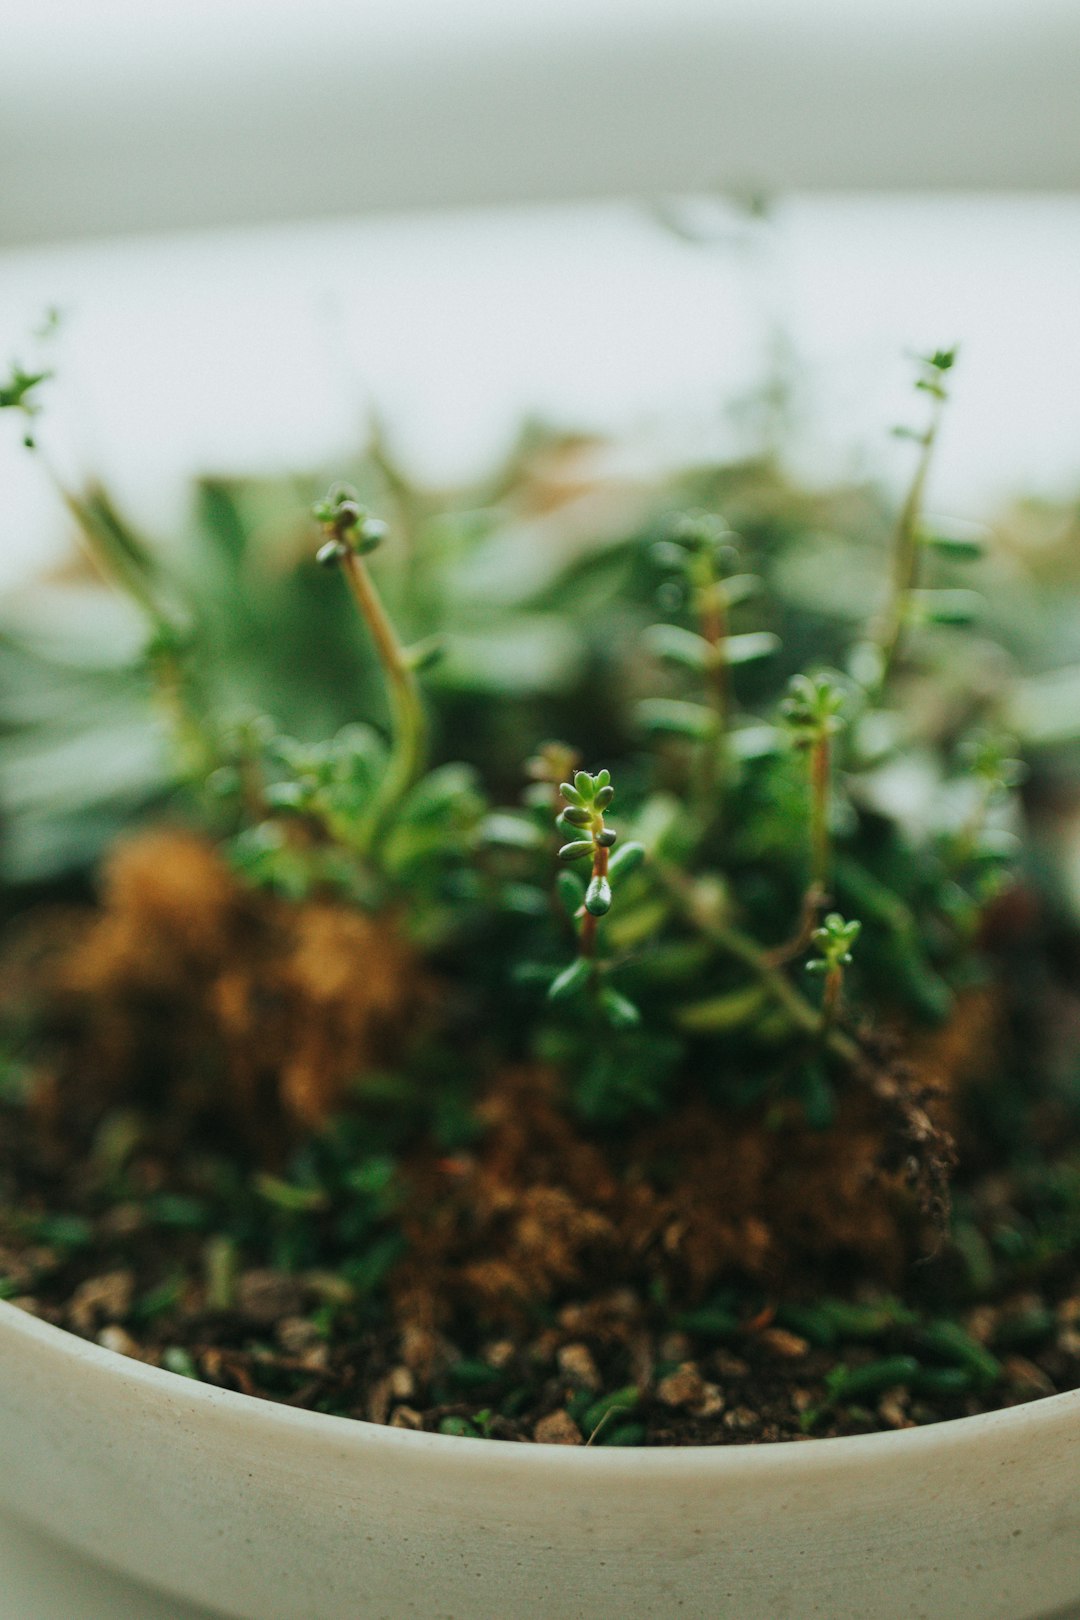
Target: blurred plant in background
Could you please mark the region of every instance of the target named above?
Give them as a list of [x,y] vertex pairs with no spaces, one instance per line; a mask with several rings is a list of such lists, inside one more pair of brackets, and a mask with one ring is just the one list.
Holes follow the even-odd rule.
[[[896,514],[869,488],[810,491],[794,486],[776,457],[638,481],[615,474],[610,446],[529,428],[505,467],[483,487],[448,494],[417,489],[378,432],[344,484],[314,506],[327,538],[317,560],[311,543],[312,482],[204,481],[191,528],[167,557],[132,531],[102,488],[64,494],[84,541],[83,567],[38,588],[5,623],[1,771],[7,881],[38,882],[85,869],[132,815],[172,808],[216,828],[244,877],[298,901],[327,888],[375,912],[406,896],[412,933],[428,951],[453,948],[498,1007],[506,1050],[543,1055],[571,1074],[574,1105],[588,1118],[659,1109],[690,1051],[724,1051],[721,1091],[728,1100],[791,1095],[824,1120],[827,1070],[859,1053],[838,1022],[854,922],[862,924],[850,1000],[892,1018],[943,1021],[957,993],[980,979],[979,920],[1018,844],[1012,791],[1018,778],[1002,730],[1013,695],[1016,656],[969,626],[982,605],[966,581],[995,567],[978,532],[927,520],[923,493],[954,356],[942,350],[919,361],[916,385],[930,410],[926,425],[902,430],[916,444],[912,483]],[[519,795],[523,759],[544,735],[570,739],[552,758],[610,761],[601,775],[535,776],[523,811],[490,809]],[[569,968],[551,908],[550,795],[570,854],[590,854],[591,883],[564,872],[557,899],[580,951]],[[612,853],[601,807],[613,795],[617,781],[627,847]],[[825,969],[823,1006],[800,979],[800,964]],[[32,411],[41,377],[28,377],[9,403]],[[556,1000],[545,1015],[534,997],[547,984]],[[350,596],[318,562],[343,568]],[[610,1033],[598,1042],[592,1020],[599,1011]]]
[[[407,640],[443,634],[446,655],[425,680],[439,758],[458,754],[494,769],[505,792],[518,773],[521,735],[575,735],[587,756],[625,751],[638,733],[633,704],[653,691],[656,662],[672,669],[650,711],[657,733],[683,691],[675,624],[648,631],[648,668],[638,638],[655,616],[655,603],[687,605],[695,588],[678,562],[678,513],[720,510],[738,539],[746,571],[727,582],[727,609],[742,641],[729,656],[755,660],[737,675],[748,708],[778,692],[811,656],[838,663],[849,640],[881,602],[891,519],[888,499],[870,484],[811,489],[785,471],[781,451],[731,465],[639,471],[618,446],[529,424],[506,464],[478,487],[427,490],[416,487],[378,431],[345,475],[364,505],[387,515],[390,533],[377,562],[381,589]],[[14,883],[84,869],[134,810],[160,804],[172,784],[173,760],[151,702],[141,618],[85,560],[70,565],[0,604],[0,813],[3,817],[2,871]],[[270,713],[303,740],[323,738],[361,713],[379,721],[383,701],[371,647],[348,607],[310,555],[310,508],[327,478],[317,473],[286,479],[206,479],[195,488],[190,526],[161,546],[190,624],[199,626],[200,658],[223,714]],[[939,735],[961,729],[973,706],[1005,693],[1007,729],[1069,765],[1080,727],[1080,620],[1072,595],[1075,515],[1031,500],[1003,515],[977,576],[984,587],[976,628],[961,640],[932,626],[920,636],[919,668],[903,672],[921,724]],[[151,554],[104,490],[94,486],[78,494],[75,520],[91,524],[118,555]],[[955,592],[970,586],[970,528],[952,521],[934,535],[944,578]],[[748,590],[765,595],[767,629],[757,627]],[[938,608],[971,615],[972,597],[956,595]],[[513,698],[514,714],[488,700],[500,693]],[[904,785],[918,799],[914,770]]]
[[[223,1253],[329,1285],[323,1327],[352,1368],[357,1334],[457,1324],[463,1341],[623,1281],[660,1324],[772,1319],[769,1300],[900,1279],[911,1257],[948,1248],[976,1299],[1031,1262],[1053,1278],[1073,1242],[1073,1207],[1045,1241],[991,1264],[964,1179],[948,1226],[957,1136],[992,1163],[1037,1155],[1080,1114],[1067,875],[1079,776],[1070,659],[1080,660],[1070,549],[1045,510],[1023,509],[996,535],[926,514],[925,489],[955,357],[942,349],[917,360],[910,484],[896,504],[869,485],[812,489],[786,471],[780,447],[739,463],[636,472],[616,445],[530,426],[496,475],[464,490],[418,488],[377,428],[346,479],[204,479],[186,532],[163,544],[137,534],[102,487],[60,489],[82,545],[77,561],[9,601],[0,633],[0,790],[5,898],[21,918],[0,967],[11,1133],[43,1119],[81,1164],[93,1221],[118,1197],[139,1202],[149,1243],[159,1194],[211,1235],[205,1256],[176,1258],[193,1299],[232,1299]],[[5,399],[32,427],[43,376],[19,373]],[[179,1284],[157,1280],[146,1296],[180,1332]],[[50,921],[49,898],[86,896],[98,898]],[[38,1233],[37,1216],[15,1200],[10,1229]],[[132,1264],[156,1278],[154,1248]],[[40,1277],[63,1293],[59,1262]]]

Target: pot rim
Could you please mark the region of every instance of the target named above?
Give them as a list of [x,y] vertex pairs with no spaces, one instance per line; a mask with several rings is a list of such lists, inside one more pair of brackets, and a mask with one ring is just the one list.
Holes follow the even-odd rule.
[[1080,1389],[989,1412],[907,1429],[840,1437],[717,1446],[594,1448],[435,1434],[300,1409],[190,1379],[106,1348],[45,1321],[9,1303],[0,1300],[0,1336],[24,1340],[26,1352],[66,1358],[99,1377],[126,1382],[197,1415],[226,1417],[234,1428],[268,1428],[348,1448],[378,1448],[406,1456],[435,1451],[449,1462],[451,1447],[459,1464],[483,1470],[522,1453],[534,1455],[536,1469],[572,1467],[598,1474],[643,1470],[648,1475],[719,1477],[746,1469],[784,1471],[828,1462],[829,1466],[861,1466],[885,1454],[898,1460],[947,1448],[976,1445],[993,1430],[999,1437],[1011,1429],[1024,1430],[1033,1442],[1064,1419],[1075,1418],[1080,1430]]

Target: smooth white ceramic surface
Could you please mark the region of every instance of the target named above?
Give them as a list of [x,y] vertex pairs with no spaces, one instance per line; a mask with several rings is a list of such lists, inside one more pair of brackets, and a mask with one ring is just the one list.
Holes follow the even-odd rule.
[[1080,19],[1074,0],[813,0],[453,0],[362,0],[95,0],[41,0],[4,9],[4,93],[0,104],[0,241],[331,215],[347,212],[726,187],[1074,187],[1080,177],[1076,75]]
[[0,1620],[216,1620],[211,1611],[158,1591],[108,1568],[16,1520],[0,1514]]
[[670,1450],[563,1449],[421,1435],[304,1413],[215,1389],[131,1362],[0,1304],[0,1508],[137,1578],[245,1620],[505,1620],[509,1615],[616,1620],[661,1616],[790,1620],[1031,1620],[1080,1599],[1080,1392],[969,1420],[885,1435],[760,1447]]

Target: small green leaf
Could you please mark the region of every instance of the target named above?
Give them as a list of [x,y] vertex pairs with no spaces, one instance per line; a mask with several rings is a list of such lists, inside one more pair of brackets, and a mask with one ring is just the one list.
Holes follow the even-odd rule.
[[771,632],[762,631],[727,637],[722,644],[723,659],[728,665],[736,666],[775,654],[780,648],[780,638]]
[[199,1373],[195,1363],[189,1351],[181,1346],[169,1346],[162,1351],[161,1360],[162,1366],[171,1372],[190,1379],[199,1380]]
[[294,781],[271,784],[265,791],[265,800],[268,808],[275,812],[294,813],[301,813],[310,805],[312,794],[312,785]]
[[526,960],[513,964],[509,973],[514,983],[521,986],[541,986],[548,988],[552,981],[552,970],[550,964]]
[[243,791],[243,779],[240,771],[232,766],[222,766],[212,771],[205,781],[205,789],[211,798],[224,802],[238,797]]
[[724,542],[734,537],[725,520],[718,514],[701,511],[693,511],[681,515],[673,526],[672,538],[693,551],[709,550],[714,552],[722,546]]
[[52,376],[51,372],[26,373],[20,366],[14,365],[6,383],[0,383],[0,409],[9,408],[20,409],[29,414],[33,414],[38,408],[35,402],[30,399],[31,392]]
[[780,713],[796,746],[808,746],[816,740],[833,735],[841,728],[847,693],[842,677],[823,671],[810,676],[801,673],[792,677],[788,684],[786,695],[780,706]]
[[677,700],[661,699],[648,699],[638,705],[637,712],[640,723],[646,730],[677,735],[693,740],[700,741],[715,735],[716,719],[712,711],[700,705]]
[[959,1367],[937,1367],[933,1368],[921,1368],[912,1381],[912,1391],[917,1394],[933,1396],[957,1396],[967,1393],[972,1389],[974,1380],[969,1370]]
[[591,979],[592,965],[584,958],[578,957],[566,968],[561,971],[550,985],[548,991],[548,999],[552,1001],[568,1000],[583,992]]
[[84,1217],[76,1215],[55,1214],[36,1217],[31,1226],[32,1235],[39,1241],[51,1247],[68,1250],[86,1247],[93,1241],[94,1231],[91,1222]]
[[919,1348],[937,1355],[948,1362],[964,1367],[982,1387],[990,1386],[1000,1378],[1002,1373],[1001,1363],[996,1357],[957,1323],[947,1320],[942,1320],[930,1324],[919,1336]]
[[585,902],[586,884],[579,874],[568,867],[559,871],[556,878],[556,889],[560,902],[571,917],[575,916]]
[[368,1297],[377,1290],[403,1251],[406,1242],[401,1232],[391,1231],[381,1236],[362,1254],[346,1263],[341,1269],[345,1278],[361,1297]]
[[446,648],[445,640],[438,636],[430,636],[407,650],[406,657],[409,666],[418,673],[430,669],[445,656]]
[[254,1178],[255,1189],[261,1197],[278,1208],[292,1213],[309,1212],[323,1209],[327,1203],[327,1194],[323,1188],[298,1186],[264,1171]]
[[558,852],[558,858],[563,861],[571,862],[593,854],[593,843],[591,839],[572,841],[562,846]]
[[757,984],[681,1007],[676,1014],[676,1021],[679,1027],[694,1033],[715,1033],[726,1032],[741,1027],[754,1020],[768,1001],[768,992]]
[[161,1193],[146,1201],[144,1208],[149,1221],[160,1226],[182,1230],[199,1230],[208,1224],[208,1213],[205,1205],[201,1200],[178,1194]]
[[919,1363],[913,1356],[897,1355],[854,1368],[839,1364],[826,1376],[826,1385],[830,1399],[834,1402],[846,1402],[860,1397],[876,1395],[895,1385],[909,1386],[920,1370]]
[[[467,806],[480,808],[477,772],[470,766],[459,764],[447,764],[430,772],[419,781],[409,794],[402,807],[402,817],[412,823],[438,822]],[[385,750],[380,738],[366,728],[348,727],[348,732],[353,753],[353,771],[366,774],[381,766],[385,757]],[[543,842],[542,836],[537,832],[536,843]],[[507,816],[508,821],[522,819]]]
[[713,650],[708,641],[696,633],[672,624],[654,624],[645,631],[644,640],[648,651],[655,657],[700,672],[708,668],[713,658]]
[[989,864],[1018,861],[1022,848],[1022,842],[1017,835],[1005,829],[996,827],[983,828],[972,851],[972,858]]
[[978,617],[983,605],[982,598],[972,590],[914,590],[909,595],[912,616],[921,622],[952,626],[968,626]]
[[662,567],[682,569],[686,567],[687,561],[687,553],[684,547],[673,540],[661,540],[653,543],[650,549],[650,554],[654,562]]
[[589,826],[592,819],[590,812],[586,808],[573,805],[565,807],[558,819],[562,824],[582,828]]
[[921,535],[922,542],[952,560],[965,561],[976,561],[985,554],[989,532],[984,526],[952,519],[929,518]]
[[612,899],[612,893],[610,884],[607,878],[602,876],[594,876],[590,882],[586,893],[585,904],[586,908],[592,915],[597,916],[605,915],[611,907]]
[[608,870],[611,879],[622,879],[627,877],[642,865],[646,857],[645,847],[640,843],[631,841],[625,844],[611,856]]
[[327,541],[317,550],[315,558],[318,565],[325,568],[337,566],[347,554],[349,550],[342,541],[337,539],[332,539]]
[[626,997],[609,987],[600,992],[599,1004],[608,1022],[614,1029],[627,1030],[638,1027],[641,1023],[641,1013],[637,1006]]
[[636,1447],[644,1445],[647,1437],[646,1425],[639,1423],[630,1423],[604,1429],[597,1438],[597,1443],[602,1446],[613,1447]]
[[761,591],[764,582],[759,576],[747,573],[730,576],[722,581],[722,590],[728,606],[733,607]]
[[608,1419],[613,1414],[633,1411],[640,1403],[640,1392],[635,1386],[628,1386],[602,1396],[588,1406],[581,1419],[581,1426],[584,1433],[589,1436],[600,1423]]
[[439,1419],[438,1432],[443,1435],[475,1438],[478,1432],[465,1416],[451,1414]]
[[861,922],[857,920],[848,921],[839,913],[831,912],[823,920],[822,925],[814,929],[811,935],[811,941],[819,953],[819,957],[808,962],[805,969],[812,973],[823,973],[850,965],[852,961],[851,951],[861,932]]
[[677,1314],[674,1324],[683,1332],[690,1332],[712,1339],[724,1339],[737,1337],[741,1328],[738,1318],[732,1311],[714,1303]]
[[750,761],[767,758],[781,752],[782,734],[775,726],[750,724],[735,727],[729,731],[727,741],[730,752],[737,760]]
[[500,891],[499,900],[502,908],[512,914],[528,917],[543,917],[548,909],[548,898],[544,891],[534,885],[525,883],[507,883]]
[[525,817],[506,813],[496,813],[485,817],[481,827],[481,836],[485,843],[501,847],[525,850],[538,849],[544,842],[544,836],[535,823]]
[[380,520],[366,516],[355,527],[350,536],[354,551],[360,555],[369,554],[380,546],[388,533],[388,526]]

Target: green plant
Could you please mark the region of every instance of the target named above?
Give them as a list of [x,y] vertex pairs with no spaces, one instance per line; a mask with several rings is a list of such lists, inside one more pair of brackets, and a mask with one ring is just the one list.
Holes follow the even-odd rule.
[[[342,574],[354,602],[385,691],[386,728],[353,718],[328,740],[288,735],[273,721],[213,692],[218,624],[189,579],[172,577],[99,491],[64,494],[95,561],[133,600],[148,626],[144,663],[180,743],[181,772],[243,877],[296,901],[329,892],[376,916],[391,914],[440,970],[469,983],[497,1051],[546,1057],[567,1076],[569,1104],[587,1118],[618,1122],[665,1108],[703,1060],[718,1100],[742,1106],[778,1095],[817,1096],[869,1062],[866,1028],[946,1018],[955,993],[981,972],[974,925],[987,896],[987,862],[1001,864],[1018,773],[1006,746],[913,734],[894,698],[897,676],[918,669],[918,627],[956,627],[964,618],[955,591],[922,585],[926,552],[972,560],[981,546],[928,528],[921,507],[954,353],[942,350],[919,362],[917,385],[933,408],[883,565],[882,603],[850,643],[795,674],[785,669],[781,638],[759,621],[785,617],[785,604],[742,553],[751,547],[720,517],[699,511],[654,514],[620,552],[622,573],[644,554],[666,572],[667,622],[623,627],[632,658],[652,660],[660,691],[633,706],[615,692],[611,716],[626,838],[619,846],[606,818],[614,793],[611,769],[574,771],[574,756],[590,737],[550,746],[533,761],[523,807],[491,810],[496,773],[445,757],[455,721],[430,635],[406,647],[384,602],[379,561],[402,537],[370,513],[354,487],[337,484],[313,509],[325,535],[317,560]],[[880,773],[930,749],[944,790],[918,835],[883,809],[873,790]],[[591,599],[579,567],[566,611],[617,629],[619,589]],[[956,761],[981,786],[958,827],[945,790]],[[27,411],[44,376],[15,372],[2,401]],[[587,712],[596,699],[588,680],[579,681],[561,718]],[[801,965],[824,976],[820,1005],[804,991]],[[425,596],[445,596],[430,558],[423,566]],[[429,669],[433,698],[426,702],[417,676]],[[996,736],[990,711],[973,732]],[[862,927],[858,963],[849,950]]]
[[[321,498],[325,479],[203,482],[192,525],[167,550],[142,538],[101,488],[61,488],[90,566],[35,593],[35,614],[0,621],[0,861],[15,908],[79,887],[121,829],[166,819],[105,856],[99,901],[63,923],[58,973],[47,952],[0,979],[0,1110],[15,1145],[0,1211],[1,1293],[33,1293],[75,1330],[121,1262],[133,1278],[125,1321],[142,1354],[178,1371],[336,1412],[449,1433],[628,1445],[698,1438],[722,1404],[707,1362],[737,1352],[749,1402],[777,1411],[778,1357],[792,1356],[788,1409],[774,1437],[938,1417],[1072,1376],[1055,1335],[1075,1294],[1077,1173],[1046,1150],[1049,1131],[1067,1136],[1074,1057],[1026,1050],[1029,995],[1043,1009],[1068,990],[1031,931],[1035,882],[1061,906],[1017,793],[1029,767],[1037,807],[1050,745],[1068,730],[1033,628],[1057,585],[1028,598],[979,533],[926,516],[923,504],[954,354],[943,350],[917,362],[928,424],[911,433],[916,463],[896,508],[869,487],[804,490],[770,457],[682,470],[629,494],[581,471],[598,446],[531,428],[495,478],[443,496],[413,486],[381,431]],[[38,371],[16,370],[0,401],[35,424],[34,448],[48,468]],[[39,1120],[67,1170],[35,1182]],[[954,1123],[974,1150],[951,1189]],[[269,1274],[284,1303],[271,1323],[260,1295]],[[1046,1344],[1037,1370],[999,1351]]]
[[839,913],[829,913],[821,925],[812,931],[811,942],[819,954],[806,963],[807,972],[823,976],[822,1021],[825,1029],[834,1021],[839,1010],[844,978],[844,970],[853,962],[852,949],[861,931],[861,925],[858,921],[846,922]]
[[587,885],[573,871],[559,874],[559,897],[579,925],[578,952],[573,962],[559,973],[549,986],[548,997],[553,1003],[587,993],[608,1022],[615,1029],[636,1028],[641,1015],[634,1004],[611,987],[602,985],[597,952],[597,923],[612,908],[613,886],[636,869],[646,855],[643,846],[632,842],[613,855],[618,834],[605,825],[605,813],[615,795],[609,772],[605,769],[594,775],[584,771],[576,772],[573,783],[562,782],[559,792],[566,805],[556,818],[556,826],[571,839],[558,850],[559,861],[573,863],[587,859],[592,867]]

